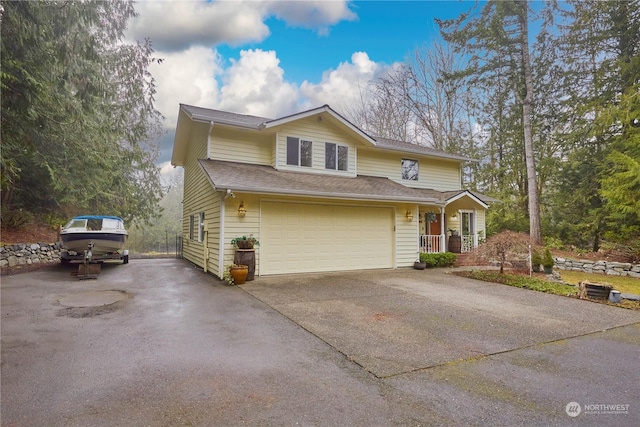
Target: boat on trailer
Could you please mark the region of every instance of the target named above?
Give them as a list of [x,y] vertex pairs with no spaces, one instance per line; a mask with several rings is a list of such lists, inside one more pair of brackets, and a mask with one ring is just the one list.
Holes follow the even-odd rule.
[[60,239],[62,244],[61,263],[68,263],[72,261],[97,262],[116,259],[122,260],[124,264],[128,263],[128,250],[124,249],[128,237],[128,233],[125,228],[123,219],[116,216],[92,215],[85,215],[72,218],[60,231]]

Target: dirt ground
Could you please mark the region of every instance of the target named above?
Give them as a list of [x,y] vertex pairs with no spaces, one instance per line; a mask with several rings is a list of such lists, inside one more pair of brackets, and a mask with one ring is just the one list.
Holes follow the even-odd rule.
[[52,243],[58,241],[58,235],[57,230],[52,229],[51,227],[45,224],[33,224],[29,226],[21,229],[9,229],[4,227],[0,229],[0,242],[3,244],[28,243]]

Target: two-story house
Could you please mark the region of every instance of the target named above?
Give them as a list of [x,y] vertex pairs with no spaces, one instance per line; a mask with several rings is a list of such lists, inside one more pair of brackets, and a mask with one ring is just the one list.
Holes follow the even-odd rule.
[[261,242],[256,251],[256,275],[308,272],[411,267],[421,252],[439,252],[447,250],[448,229],[457,230],[462,236],[462,252],[474,247],[485,231],[485,212],[491,199],[461,188],[462,165],[471,159],[404,142],[372,137],[350,122],[327,105],[285,117],[270,119],[184,105],[180,106],[171,164],[184,167],[183,233],[183,257],[221,278],[225,267],[233,262],[234,250],[230,242],[235,237],[252,235]]

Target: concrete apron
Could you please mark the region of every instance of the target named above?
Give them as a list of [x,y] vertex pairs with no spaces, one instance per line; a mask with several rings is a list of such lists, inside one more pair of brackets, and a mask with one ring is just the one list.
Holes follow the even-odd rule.
[[240,287],[327,343],[376,377],[383,378],[418,371],[459,360],[474,359],[626,325],[640,321],[640,313],[599,304],[496,284],[471,280],[447,274],[447,270],[391,270],[262,277]]

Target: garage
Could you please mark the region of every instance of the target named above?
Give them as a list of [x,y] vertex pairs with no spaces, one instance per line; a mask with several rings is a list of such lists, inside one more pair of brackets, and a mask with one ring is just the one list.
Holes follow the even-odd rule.
[[262,275],[292,273],[384,268],[392,268],[394,264],[394,210],[389,207],[323,204],[265,201],[261,202],[260,271]]

